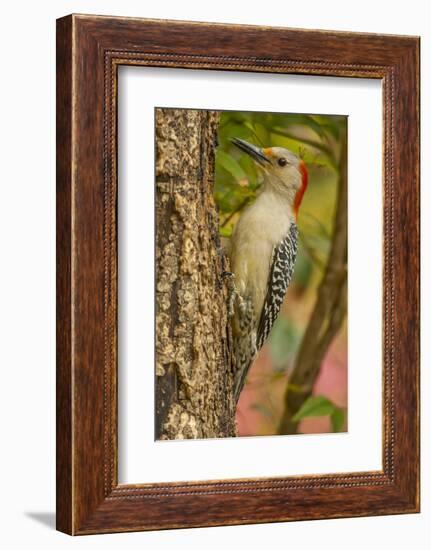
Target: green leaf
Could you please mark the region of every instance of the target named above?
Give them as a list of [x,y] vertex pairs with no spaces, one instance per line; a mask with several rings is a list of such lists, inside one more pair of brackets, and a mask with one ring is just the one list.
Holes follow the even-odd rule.
[[258,139],[260,143],[260,146],[267,147],[270,143],[270,138],[269,131],[264,124],[260,123],[255,123],[254,128],[255,126],[255,132]]
[[333,412],[331,416],[331,423],[333,432],[337,433],[342,431],[343,429],[345,419],[345,415],[344,411],[340,408],[336,407]]
[[217,150],[216,161],[218,163],[238,181],[248,181],[247,175],[241,166],[233,157],[221,150]]
[[297,412],[292,418],[295,423],[307,417],[314,417],[329,416],[331,421],[332,430],[337,433],[342,431],[345,421],[345,414],[344,410],[336,405],[324,396],[320,395],[321,396],[312,396],[308,398]]
[[222,237],[224,237],[228,238],[232,236],[233,228],[233,224],[232,226],[231,224],[224,227],[220,227],[220,228],[219,232]]
[[308,417],[316,417],[332,415],[336,407],[330,400],[323,396],[312,396],[307,399],[296,413],[292,418],[293,422],[297,422],[302,419]]
[[249,135],[252,135],[253,137],[257,137],[256,135],[256,131],[252,122],[248,120],[244,120],[243,125],[248,129],[249,133]]
[[243,139],[250,140],[250,136],[253,135],[251,130],[245,125],[234,120],[227,120],[223,128],[219,127],[219,132],[218,137],[220,146],[226,150],[231,147],[230,139],[233,137],[238,137]]
[[290,121],[292,125],[296,125],[305,127],[311,130],[320,138],[324,138],[324,131],[320,123],[311,115],[305,115],[298,114],[290,116]]

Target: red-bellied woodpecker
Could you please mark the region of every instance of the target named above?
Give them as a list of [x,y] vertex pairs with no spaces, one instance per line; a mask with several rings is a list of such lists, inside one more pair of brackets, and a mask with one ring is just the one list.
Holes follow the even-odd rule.
[[278,315],[292,276],[297,253],[298,233],[296,222],[298,210],[307,186],[307,172],[304,162],[289,150],[279,147],[259,148],[241,139],[235,138],[233,142],[239,149],[251,156],[256,163],[262,168],[264,175],[262,190],[252,205],[244,209],[235,227],[232,238],[230,256],[232,273],[229,312],[232,318],[234,344],[237,367],[235,378],[235,398],[238,402],[250,366],[266,339]]

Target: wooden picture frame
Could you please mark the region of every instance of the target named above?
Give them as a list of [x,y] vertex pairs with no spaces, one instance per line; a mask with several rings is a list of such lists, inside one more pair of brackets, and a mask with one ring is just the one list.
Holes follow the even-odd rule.
[[[413,37],[308,30],[75,15],[57,20],[57,529],[69,534],[81,534],[284,521],[419,512],[419,38]],[[117,68],[126,65],[353,77],[381,79],[383,84],[384,146],[383,409],[383,470],[341,474],[136,485],[118,485],[117,466],[117,245],[116,237],[117,149]]]

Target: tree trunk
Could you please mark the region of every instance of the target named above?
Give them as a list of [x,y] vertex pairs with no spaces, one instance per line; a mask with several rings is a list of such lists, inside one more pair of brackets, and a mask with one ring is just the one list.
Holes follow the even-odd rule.
[[219,219],[213,196],[214,170],[214,154],[219,114],[215,112],[177,109],[156,109],[156,402],[156,438],[164,439],[205,438],[235,436],[236,432],[233,392],[232,344],[226,305],[226,291],[222,275],[228,266],[220,245],[219,232]]

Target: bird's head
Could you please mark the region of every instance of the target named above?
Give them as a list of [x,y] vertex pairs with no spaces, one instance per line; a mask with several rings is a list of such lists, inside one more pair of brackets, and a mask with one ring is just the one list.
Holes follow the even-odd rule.
[[288,149],[279,147],[260,148],[241,139],[233,137],[232,141],[239,149],[251,156],[264,172],[266,185],[270,186],[273,190],[288,199],[296,217],[308,183],[308,174],[304,161]]

